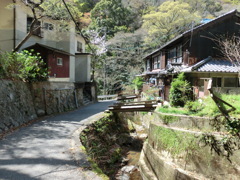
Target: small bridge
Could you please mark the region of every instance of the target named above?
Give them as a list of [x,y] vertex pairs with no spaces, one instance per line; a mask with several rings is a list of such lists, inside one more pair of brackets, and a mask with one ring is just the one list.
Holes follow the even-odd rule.
[[119,96],[116,94],[112,94],[114,95],[101,95],[97,96],[98,100],[110,100],[115,99]]
[[[118,102],[111,106],[109,106],[108,110],[114,112],[126,112],[143,111],[153,111],[155,110],[157,106],[160,102],[156,100],[148,101],[133,101],[133,100],[138,98],[138,96],[134,95],[130,95],[128,96],[120,96],[117,98]],[[129,102],[130,101],[132,102]]]

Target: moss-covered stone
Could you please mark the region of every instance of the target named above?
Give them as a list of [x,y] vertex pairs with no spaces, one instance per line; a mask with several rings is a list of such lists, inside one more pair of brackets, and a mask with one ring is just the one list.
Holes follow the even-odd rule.
[[180,120],[180,117],[172,115],[169,115],[159,114],[159,118],[163,121],[164,124],[169,125],[167,124],[172,123]]
[[177,131],[175,131],[171,129],[160,126],[159,126],[152,124],[151,123],[150,129],[149,142],[152,146],[155,149],[160,150],[164,150],[169,152],[174,156],[180,155],[181,153],[186,152],[186,151],[191,149],[191,151],[197,149],[196,141],[197,141],[196,137],[194,137],[194,135],[183,132]]

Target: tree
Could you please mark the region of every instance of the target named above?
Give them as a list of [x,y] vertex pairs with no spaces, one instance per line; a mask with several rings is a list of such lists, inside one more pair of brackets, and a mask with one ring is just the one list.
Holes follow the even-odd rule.
[[78,8],[80,11],[85,13],[86,12],[90,12],[100,0],[75,0],[76,4],[77,4]]
[[238,71],[239,85],[240,83],[240,37],[238,36],[232,35],[234,36],[223,36],[213,39],[217,44],[218,46],[218,48],[224,57],[226,58],[233,64],[237,67],[238,67]]
[[215,16],[215,13],[220,11],[222,10],[222,6],[220,1],[219,3],[218,0],[193,0],[195,1],[191,0],[180,0],[183,2],[187,3],[191,6],[192,10],[192,12],[196,12],[198,11],[204,19],[205,18],[209,16]]
[[165,2],[159,6],[157,11],[153,11],[143,16],[143,26],[148,32],[148,37],[146,38],[146,42],[150,45],[154,47],[160,46],[177,36],[179,34],[189,29],[200,21],[200,17],[197,12],[192,12],[192,10],[191,6],[187,3],[182,2],[178,1],[174,2],[170,1],[166,1],[168,2]]
[[[30,11],[33,19],[30,26],[29,27],[28,32],[24,38],[19,42],[14,49],[15,52],[19,50],[26,41],[33,35],[34,31],[36,31],[42,27],[39,23],[38,25],[38,21],[44,17],[46,17],[51,18],[51,19],[60,21],[61,20],[67,21],[70,20],[70,16],[64,5],[61,0],[19,0],[20,4],[21,5],[26,8],[26,11]],[[72,11],[74,15],[75,18],[81,17],[82,13],[78,11],[77,6],[75,6],[75,0],[70,0],[68,1],[67,2],[68,6]]]
[[171,82],[170,94],[169,96],[170,100],[170,104],[174,106],[179,106],[183,107],[188,100],[191,100],[191,88],[190,83],[186,80],[185,79],[184,73],[180,73],[177,78],[173,79],[172,84]]
[[96,79],[98,83],[100,91],[106,88],[106,93],[115,93],[121,91],[125,85],[131,85],[135,75],[142,73],[143,64],[142,59],[144,55],[144,47],[142,46],[143,40],[143,32],[139,31],[134,32],[136,33],[127,33],[119,32],[115,34],[114,38],[110,39],[107,43],[107,50],[106,56],[102,59],[101,64],[102,62],[101,68],[96,69]]
[[91,64],[92,70],[92,81],[96,80],[95,79],[95,72],[98,68],[102,67],[102,59],[104,59],[105,55],[106,51],[107,53],[106,40],[106,35],[105,33],[102,37],[99,32],[92,30],[88,30],[90,31],[86,31],[86,35],[87,35],[90,42],[92,46],[91,45],[93,53]]
[[120,0],[102,0],[98,3],[97,3],[93,10],[91,11],[91,15],[92,23],[91,23],[89,28],[92,29],[99,31],[104,28],[106,33],[108,37],[113,37],[116,32],[122,31],[127,32],[131,31],[130,26],[130,24],[134,22],[134,19],[130,17],[132,17],[132,13],[129,8],[124,7]]

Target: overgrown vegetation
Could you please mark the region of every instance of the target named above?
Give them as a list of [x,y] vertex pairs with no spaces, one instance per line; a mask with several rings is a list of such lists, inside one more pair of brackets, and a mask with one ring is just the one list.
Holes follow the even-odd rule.
[[187,101],[191,100],[192,95],[192,91],[191,88],[190,83],[186,80],[185,79],[184,73],[180,73],[177,78],[173,79],[172,84],[171,82],[170,95],[169,93],[170,104],[176,107],[176,106],[180,106],[183,107]]
[[100,167],[103,173],[104,173],[111,178],[113,178],[121,166],[122,158],[126,153],[129,149],[131,142],[132,144],[132,139],[129,134],[128,124],[119,121],[118,117],[113,114],[109,114],[104,117],[87,128],[80,134],[80,139],[82,143],[85,147],[87,153],[90,157],[92,161],[96,163],[94,166],[97,172],[102,172],[97,168]]
[[[228,95],[224,94],[219,96],[225,101],[233,105],[237,109],[229,113],[230,117],[229,119],[225,118],[220,112],[217,106],[210,96],[196,101],[188,101],[183,108],[177,108],[165,106],[156,108],[156,111],[165,113],[180,114],[199,116],[211,117],[210,122],[211,127],[215,132],[209,132],[205,133],[200,137],[200,141],[203,146],[210,146],[211,150],[212,150],[218,154],[225,157],[231,162],[231,157],[235,151],[240,149],[240,104],[238,103],[240,99],[240,95]],[[175,120],[170,116],[161,116],[165,124],[171,123]],[[216,136],[216,132],[219,135],[220,136]],[[228,109],[227,107],[224,108]]]
[[158,126],[155,126],[152,130],[153,132],[151,133],[155,136],[154,141],[156,141],[156,148],[158,148],[163,149],[168,151],[174,156],[176,156],[191,149],[192,150],[197,148],[197,141],[194,135],[188,134],[190,133],[178,132],[173,130]]
[[46,80],[48,73],[46,66],[46,65],[41,58],[38,53],[36,55],[33,50],[31,51],[23,50],[25,51],[17,52],[5,52],[0,54],[0,78],[4,79],[19,80],[26,82],[32,82]]
[[[174,107],[166,106],[157,107],[156,110],[158,112],[176,114],[190,115],[199,116],[212,117],[220,115],[220,111],[219,111],[217,106],[214,102],[210,96],[194,101],[186,101],[186,105],[184,107],[178,108]],[[221,97],[224,100],[230,103],[231,104],[233,104],[236,109],[235,111],[231,112],[231,116],[240,118],[240,104],[238,103],[240,100],[240,95],[236,95],[222,94]]]
[[[144,65],[142,60],[145,55],[160,47],[165,43],[185,31],[199,24],[202,18],[212,19],[226,12],[225,6],[229,7],[229,10],[234,8],[236,5],[235,1],[225,0],[227,1],[219,0],[180,0],[178,1],[162,0],[95,0],[87,3],[86,0],[78,0],[81,11],[84,12],[91,11],[91,16],[88,21],[89,23],[84,31],[89,32],[92,30],[96,31],[100,36],[105,38],[106,52],[100,56],[92,60],[98,64],[95,70],[95,79],[99,88],[99,94],[115,94],[131,84],[134,76],[142,73]],[[83,22],[85,17],[80,17]],[[89,33],[85,34],[89,37]]]

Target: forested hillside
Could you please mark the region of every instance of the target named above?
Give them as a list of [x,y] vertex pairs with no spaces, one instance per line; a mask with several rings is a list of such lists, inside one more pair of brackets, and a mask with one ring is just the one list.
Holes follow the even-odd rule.
[[125,88],[129,89],[136,74],[140,74],[143,70],[143,64],[142,60],[145,55],[155,49],[161,46],[181,33],[195,26],[200,24],[202,19],[212,19],[233,9],[238,9],[240,6],[240,0],[150,0],[77,0],[79,6],[79,10],[85,14],[81,19],[83,31],[89,40],[96,56],[93,57],[93,64],[94,78],[98,84],[100,94],[113,94]]

